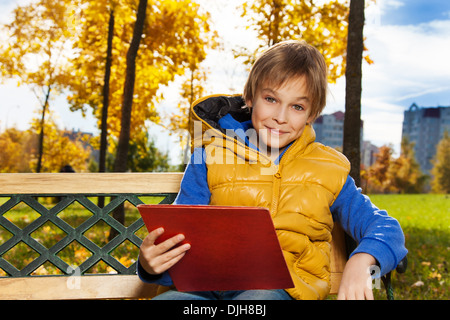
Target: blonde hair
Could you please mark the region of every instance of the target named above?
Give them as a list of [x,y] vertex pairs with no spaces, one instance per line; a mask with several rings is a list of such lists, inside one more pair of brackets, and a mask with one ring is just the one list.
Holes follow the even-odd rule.
[[286,81],[303,76],[306,77],[307,88],[311,101],[311,115],[314,121],[318,117],[326,105],[327,85],[327,67],[324,59],[322,55],[317,49],[303,41],[298,41],[293,40],[281,42],[271,47],[258,58],[252,67],[246,83],[244,87],[243,97],[245,101],[253,101],[257,91],[263,84],[278,87],[282,86]]

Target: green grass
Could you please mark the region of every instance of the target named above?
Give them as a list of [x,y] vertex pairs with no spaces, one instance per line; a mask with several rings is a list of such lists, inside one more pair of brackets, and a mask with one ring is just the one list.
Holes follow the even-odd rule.
[[[408,256],[408,268],[405,274],[399,274],[394,271],[392,280],[396,299],[415,300],[432,300],[439,299],[446,300],[450,299],[449,292],[448,262],[450,255],[450,197],[445,195],[422,194],[418,195],[370,195],[371,201],[380,208],[386,210],[399,221],[405,234],[406,246],[409,251]],[[21,245],[8,252],[3,256],[20,270],[37,257],[37,253],[33,254],[27,246]],[[66,235],[59,229],[49,223],[31,234],[36,239],[49,248]],[[6,217],[18,226],[23,228],[40,215],[21,203],[14,210],[7,213]],[[89,251],[74,243],[58,254],[62,259],[71,265],[79,265],[90,256]],[[77,226],[92,215],[75,203],[58,215],[73,226]],[[127,266],[131,264],[137,259],[138,248],[130,243],[125,243],[112,252],[115,258]],[[99,224],[86,232],[84,235],[100,246],[106,245],[110,227],[103,224]],[[130,205],[126,205],[126,227],[140,217],[138,211]],[[48,263],[36,271],[35,274],[61,274],[58,269]],[[112,272],[111,268],[103,263],[98,263],[88,273],[99,273]],[[0,243],[5,242],[12,235],[0,226]],[[386,298],[382,285],[380,290],[374,290],[375,298],[380,299]],[[142,239],[147,235],[145,227],[139,230],[137,234]],[[156,203],[159,199],[153,198],[141,199],[146,203]],[[0,277],[5,275],[0,268]],[[5,201],[0,198],[0,205]],[[51,203],[45,206],[52,207]]]
[[[389,214],[397,219],[401,225],[405,235],[405,240],[408,251],[408,268],[404,274],[393,273],[393,283],[396,299],[413,300],[446,300],[450,299],[449,290],[450,281],[448,274],[448,266],[450,255],[450,196],[446,195],[426,194],[416,195],[370,195],[372,202],[380,208],[387,210]],[[381,299],[386,297],[382,290],[375,290],[376,297]]]

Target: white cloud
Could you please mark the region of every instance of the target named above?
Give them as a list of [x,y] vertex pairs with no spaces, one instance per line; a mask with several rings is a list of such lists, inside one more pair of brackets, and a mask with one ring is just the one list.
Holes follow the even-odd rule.
[[400,96],[397,98],[393,100],[395,101],[402,101],[408,99],[414,98],[433,93],[438,93],[448,91],[450,91],[450,86],[438,86],[440,87],[435,87],[430,89],[426,89],[422,91],[417,91],[413,93],[405,95],[406,96]]
[[386,10],[393,9],[397,9],[402,7],[405,5],[403,1],[395,0],[379,0],[378,2],[381,6],[383,11]]
[[444,92],[449,90],[450,76],[450,65],[447,54],[450,50],[450,21],[435,21],[428,24],[422,24],[418,26],[385,27],[379,28],[377,33],[372,34],[372,41],[368,40],[368,46],[373,46],[375,65],[366,67],[368,76],[367,83],[368,93],[372,96],[384,96],[392,101],[401,101],[409,98],[420,97],[432,93]]
[[[380,62],[386,67],[395,68],[394,71],[402,74],[406,77],[415,76],[424,76],[428,78],[439,76],[449,77],[450,73],[450,69],[443,67],[447,58],[450,47],[450,20],[446,21],[434,21],[427,24],[422,24],[415,26],[382,26],[374,28],[366,27],[367,45],[369,50],[374,52],[373,56],[375,63]],[[375,49],[371,50],[372,45]]]

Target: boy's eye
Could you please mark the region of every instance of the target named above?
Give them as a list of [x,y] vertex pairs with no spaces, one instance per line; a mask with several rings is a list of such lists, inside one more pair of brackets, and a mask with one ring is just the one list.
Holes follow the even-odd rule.
[[296,110],[298,110],[299,111],[304,109],[302,106],[298,105],[293,105],[292,107]]
[[266,97],[265,100],[271,103],[275,103],[276,101],[274,98],[270,97]]

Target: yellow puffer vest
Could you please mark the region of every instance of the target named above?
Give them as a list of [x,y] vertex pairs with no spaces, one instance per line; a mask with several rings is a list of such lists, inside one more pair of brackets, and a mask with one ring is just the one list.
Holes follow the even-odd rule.
[[[205,115],[204,109],[217,108],[224,110],[216,105],[217,97],[212,96],[205,104],[204,99],[193,105],[194,119],[203,121],[202,145],[205,149],[208,174],[208,183],[211,193],[210,205],[255,206],[269,208],[282,249],[295,286],[286,290],[294,299],[323,299],[328,295],[330,288],[330,269],[331,233],[333,226],[333,220],[329,209],[346,181],[350,168],[348,160],[339,152],[315,142],[315,132],[310,125],[306,126],[302,136],[291,145],[277,166],[265,156],[247,146],[234,137],[216,128],[211,119],[202,119],[197,113]],[[233,107],[235,97],[225,98],[228,104],[225,109],[232,105],[232,110],[237,109],[240,115],[242,103]]]

